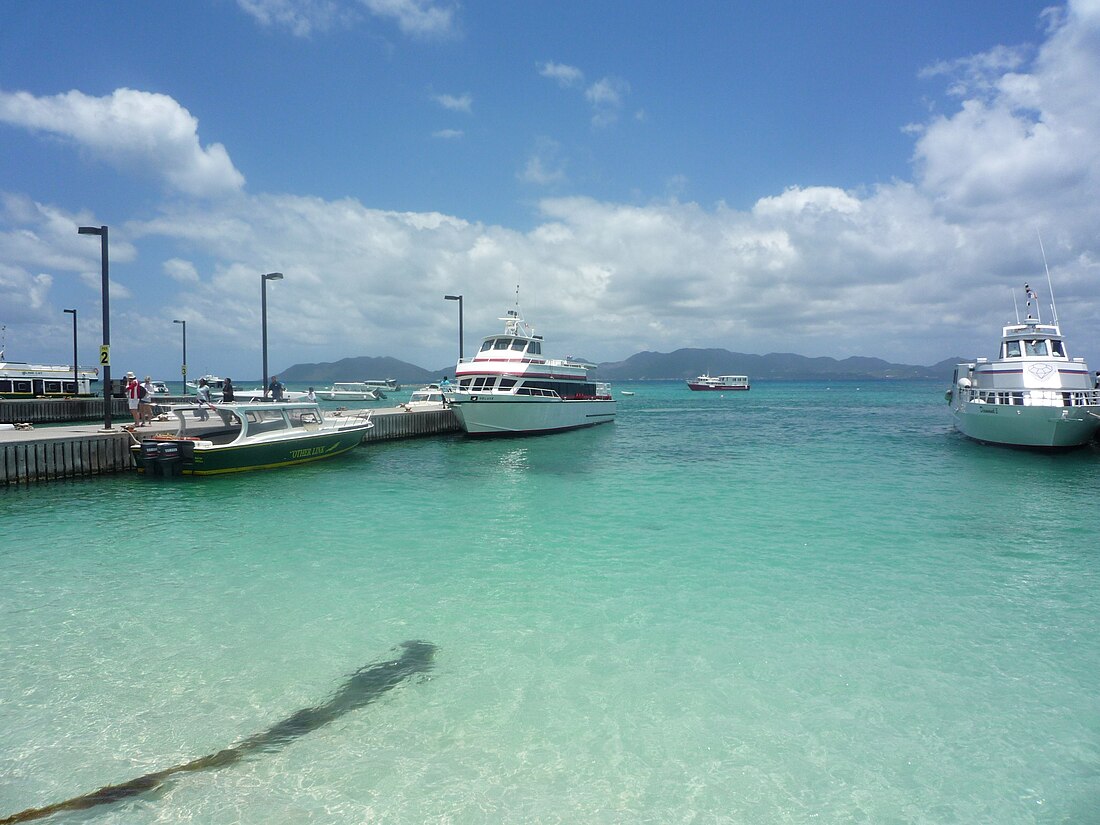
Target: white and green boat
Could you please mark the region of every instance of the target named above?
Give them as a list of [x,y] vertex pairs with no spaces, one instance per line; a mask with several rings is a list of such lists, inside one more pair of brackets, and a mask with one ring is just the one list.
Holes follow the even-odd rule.
[[318,404],[308,402],[179,404],[169,410],[179,421],[175,434],[160,434],[145,438],[131,447],[139,473],[159,476],[220,474],[293,465],[325,459],[347,452],[360,444],[366,432],[374,426],[369,411],[344,417],[326,417]]

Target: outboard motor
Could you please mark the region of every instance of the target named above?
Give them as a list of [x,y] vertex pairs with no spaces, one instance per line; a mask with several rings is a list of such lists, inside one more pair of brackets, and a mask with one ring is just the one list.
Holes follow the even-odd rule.
[[140,453],[144,474],[148,477],[159,475],[159,467],[157,460],[159,453],[159,442],[154,440],[143,440],[141,443]]
[[164,441],[159,444],[158,458],[156,462],[158,475],[169,477],[182,475],[183,458],[181,454],[179,441]]

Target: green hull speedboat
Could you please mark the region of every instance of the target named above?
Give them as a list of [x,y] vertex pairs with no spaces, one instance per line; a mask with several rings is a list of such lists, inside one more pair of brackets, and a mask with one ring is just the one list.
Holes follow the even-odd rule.
[[307,402],[267,403],[228,403],[174,406],[171,411],[179,421],[178,432],[146,438],[131,447],[138,471],[148,476],[209,475],[278,467],[317,461],[347,452],[360,444],[367,430],[373,427],[369,411],[362,415],[326,419],[318,404]]

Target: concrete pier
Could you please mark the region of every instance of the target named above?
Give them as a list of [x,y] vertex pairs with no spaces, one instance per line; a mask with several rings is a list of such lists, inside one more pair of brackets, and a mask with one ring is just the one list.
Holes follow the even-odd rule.
[[129,450],[132,441],[128,433],[116,428],[108,433],[90,426],[44,428],[30,431],[10,430],[0,431],[0,485],[16,485],[117,472],[131,469],[133,465]]
[[407,412],[402,408],[375,409],[371,419],[375,426],[365,434],[364,443],[387,440],[421,437],[462,431],[453,409],[447,409]]
[[[19,423],[28,422],[34,424],[104,420],[104,399],[100,397],[84,397],[80,398],[39,399],[0,399],[0,423]],[[112,417],[124,419],[116,423],[124,423],[130,420],[126,398],[112,398]]]
[[[135,467],[129,449],[134,439],[118,426],[108,433],[95,425],[40,427],[32,430],[0,430],[0,486],[16,485],[128,471]],[[402,408],[372,409],[373,428],[366,433],[363,443],[421,437],[458,432],[461,428],[452,409],[407,412]],[[137,438],[159,431],[175,432],[175,421],[155,422],[153,427],[138,430]],[[345,411],[340,414],[349,417],[356,415],[358,411]],[[128,417],[123,400],[123,415]]]

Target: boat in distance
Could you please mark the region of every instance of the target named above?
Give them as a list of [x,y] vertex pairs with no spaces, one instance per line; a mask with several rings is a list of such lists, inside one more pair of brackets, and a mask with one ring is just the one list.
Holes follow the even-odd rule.
[[334,382],[331,387],[324,388],[317,394],[320,398],[331,401],[360,401],[385,399],[385,395],[377,386],[364,382]]
[[148,475],[212,475],[278,467],[311,462],[340,455],[359,445],[367,431],[374,427],[370,411],[353,416],[326,418],[318,403],[281,402],[176,405],[169,410],[179,420],[176,434],[161,434],[143,439],[130,447],[139,472]]
[[588,374],[596,365],[577,360],[544,358],[542,354],[543,339],[520,316],[517,310],[510,310],[505,318],[505,333],[486,337],[475,357],[460,360],[455,371],[457,387],[445,395],[465,433],[476,436],[541,434],[586,427],[614,421],[617,401],[612,398],[609,385],[595,382]]
[[741,375],[726,375],[713,377],[708,374],[703,374],[694,379],[690,379],[685,382],[692,391],[746,391],[750,389],[749,376]]
[[98,369],[78,367],[75,371],[72,365],[52,365],[5,361],[0,357],[0,399],[25,399],[91,395],[93,391],[91,385],[99,380]]
[[963,434],[977,441],[1008,446],[1051,449],[1079,447],[1093,439],[1100,427],[1100,390],[1094,387],[1089,369],[1083,357],[1070,357],[1052,303],[1053,323],[1043,323],[1030,312],[1035,293],[1025,284],[1028,301],[1028,318],[1003,327],[998,356],[992,360],[985,358],[957,365],[946,397],[951,408],[954,426]]

